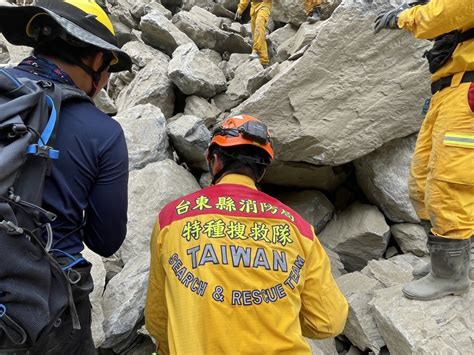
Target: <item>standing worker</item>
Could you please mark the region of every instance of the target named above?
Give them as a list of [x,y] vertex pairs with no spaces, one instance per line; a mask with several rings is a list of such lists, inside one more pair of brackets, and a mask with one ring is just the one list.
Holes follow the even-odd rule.
[[265,66],[269,64],[269,58],[266,37],[266,28],[271,12],[272,4],[272,0],[240,0],[235,16],[235,20],[240,20],[244,11],[248,6],[249,2],[251,2],[251,8],[250,12],[251,20],[251,26],[253,42],[252,52],[250,56],[253,59],[260,58],[261,64]]
[[304,0],[304,9],[307,16],[308,16],[307,21],[310,23],[315,23],[321,20],[321,0]]
[[[119,48],[112,23],[100,6],[93,0],[36,0],[36,6],[0,6],[0,31],[11,44],[33,47],[33,54],[24,60],[16,67],[2,70],[14,83],[22,83],[28,80],[49,87],[67,87],[81,94],[81,98],[64,101],[60,108],[54,147],[60,153],[52,161],[44,183],[44,191],[37,191],[42,201],[41,208],[31,204],[26,207],[53,214],[57,218],[51,219],[52,235],[51,244],[46,249],[67,275],[71,285],[73,307],[69,307],[56,319],[48,319],[50,313],[35,317],[35,304],[29,304],[23,301],[24,307],[10,308],[17,301],[21,303],[20,295],[35,293],[27,288],[41,283],[45,286],[33,297],[44,300],[40,304],[52,305],[64,298],[59,289],[48,289],[59,283],[48,285],[47,280],[21,279],[22,270],[32,265],[32,257],[25,252],[16,265],[6,265],[2,259],[0,271],[12,270],[5,279],[0,278],[0,314],[0,354],[9,338],[29,354],[78,354],[83,355],[96,354],[91,329],[91,306],[89,295],[93,288],[93,281],[90,274],[91,264],[81,256],[85,244],[95,253],[107,257],[117,251],[125,238],[127,217],[128,154],[124,133],[119,123],[98,109],[91,100],[107,83],[110,72],[130,70],[132,62],[130,57]],[[45,320],[55,324],[35,339],[26,339],[26,331]],[[13,287],[13,301],[8,303],[10,281],[17,275],[17,287]],[[10,309],[22,310],[9,316]],[[55,117],[56,110],[52,106],[51,117]],[[8,161],[1,161],[2,170]],[[18,319],[28,319],[22,324]],[[33,254],[35,262],[39,258]]]
[[406,29],[418,38],[434,40],[433,48],[426,53],[432,75],[431,90],[433,94],[428,112],[420,130],[411,167],[411,178],[409,183],[410,195],[419,218],[431,222],[432,228],[428,236],[428,246],[432,263],[414,272],[425,276],[406,285],[403,290],[406,297],[419,300],[431,300],[452,294],[457,295],[469,292],[470,284],[468,276],[471,238],[474,234],[474,36],[474,6],[471,1],[461,0],[435,0],[417,2],[414,7],[403,6],[380,15],[375,22],[375,34],[382,29]]
[[321,339],[336,336],[343,330],[348,312],[348,304],[333,279],[329,259],[314,233],[313,227],[294,211],[279,201],[257,190],[256,184],[263,176],[267,167],[273,160],[273,149],[266,125],[250,115],[240,115],[226,119],[214,132],[208,151],[208,161],[215,185],[169,203],[160,213],[152,235],[151,246],[151,265],[145,313],[146,325],[150,333],[158,342],[158,350],[165,354],[217,354],[270,353],[311,354],[311,347],[302,336]]

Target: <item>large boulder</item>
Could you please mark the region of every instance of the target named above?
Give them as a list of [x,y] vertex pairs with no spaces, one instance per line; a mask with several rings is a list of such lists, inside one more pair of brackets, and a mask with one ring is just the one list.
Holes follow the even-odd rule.
[[173,57],[169,64],[168,71],[169,77],[184,94],[189,95],[196,95],[208,98],[212,97],[226,89],[226,79],[221,69],[216,66],[205,54],[201,53],[197,47],[193,44],[187,44],[181,46],[174,51]]
[[122,111],[116,118],[120,123],[124,131],[127,143],[129,155],[129,170],[140,169],[150,163],[165,159],[169,157],[168,149],[169,147],[166,129],[166,119],[159,108],[150,104],[138,105]]
[[429,45],[427,41],[416,40],[403,31],[385,31],[374,37],[373,23],[377,13],[389,5],[389,0],[381,0],[376,3],[368,0],[344,0],[331,17],[320,26],[317,38],[301,58],[290,65],[231,112],[245,112],[261,117],[274,131],[276,150],[281,153],[280,159],[326,165],[339,165],[366,155],[394,138],[404,137],[419,130],[422,119],[420,113],[424,98],[429,96],[429,79],[425,62],[422,55]]
[[461,297],[457,296],[449,296],[433,301],[414,301],[403,297],[400,284],[393,287],[376,291],[373,302],[374,314],[377,326],[389,350],[391,355],[420,354],[469,354],[473,353],[474,325],[474,292],[470,292]]
[[370,202],[379,207],[389,219],[395,222],[418,222],[419,220],[409,198],[408,187],[408,181],[411,158],[415,147],[416,139],[416,134],[409,137],[393,140],[375,151],[365,156],[354,161],[357,180],[359,185],[362,189]]
[[333,218],[319,235],[321,242],[339,254],[346,270],[351,271],[356,271],[361,269],[366,266],[369,260],[381,258],[387,247],[390,236],[390,229],[386,222],[382,213],[374,206],[366,205],[358,203],[354,203],[348,208]]
[[150,103],[160,108],[163,113],[167,118],[172,116],[174,108],[174,97],[173,84],[169,78],[167,70],[168,66],[168,62],[165,57],[159,56],[153,59],[138,73],[130,84],[125,89],[121,91],[116,101],[118,106],[119,112],[139,104],[145,104]]
[[193,7],[190,12],[182,11],[176,14],[173,18],[173,24],[194,41],[199,48],[207,48],[215,50],[220,53],[226,52],[241,53],[251,53],[251,45],[241,35],[234,33],[224,31],[219,26],[220,21],[216,16],[205,10],[198,7]]
[[188,115],[184,115],[169,124],[168,129],[170,138],[175,149],[185,162],[192,168],[198,169],[203,171],[208,170],[208,165],[205,153],[206,153],[211,137],[211,134],[205,125],[202,119],[195,116]]
[[391,233],[393,237],[399,246],[403,253],[412,253],[420,257],[428,254],[427,243],[427,234],[425,230],[421,225],[417,224],[405,223],[395,224],[391,226]]
[[117,108],[114,102],[109,96],[106,90],[102,88],[98,93],[93,99],[95,104],[98,109],[107,114],[112,116],[116,114],[117,112]]
[[269,35],[269,39],[275,51],[278,51],[278,47],[291,38],[293,38],[296,34],[298,30],[299,29],[295,26],[290,24],[286,24],[285,26],[281,27],[274,31]]
[[146,66],[151,60],[155,58],[159,58],[163,61],[169,61],[170,58],[165,54],[158,50],[140,41],[132,41],[125,44],[122,48],[132,59],[133,64],[136,66],[136,69],[140,70]]
[[186,115],[191,115],[199,117],[203,120],[205,124],[208,128],[212,126],[216,123],[217,118],[222,112],[219,108],[204,98],[197,96],[188,96],[186,99],[186,103],[184,113]]
[[322,230],[331,219],[334,211],[334,206],[324,194],[315,190],[301,190],[303,191],[283,193],[277,196],[279,200],[286,204],[297,212],[315,228],[315,232],[318,233]]
[[[299,25],[306,20],[306,16],[303,5],[303,1],[299,0],[278,0],[273,2],[273,6],[271,16],[273,20],[286,23],[290,23],[295,25]],[[341,2],[341,0],[322,0],[322,18],[327,19]]]
[[140,23],[140,28],[142,32],[142,40],[147,44],[166,53],[166,54],[171,55],[176,48],[183,44],[192,43],[191,39],[177,28],[171,21],[167,19],[165,15],[160,12],[154,11],[142,17]]
[[133,331],[138,322],[142,320],[143,316],[146,295],[150,258],[148,253],[143,253],[136,256],[128,261],[125,268],[109,282],[104,294],[102,304],[105,318],[104,323],[104,327],[106,339],[102,346],[105,348],[112,348],[125,341],[130,336],[137,338],[138,334],[133,334]]
[[171,160],[164,160],[158,162],[149,164],[143,169],[130,172],[129,185],[129,200],[128,229],[127,236],[120,250],[120,253],[125,264],[135,256],[143,252],[148,252],[151,233],[158,213],[166,204],[184,195],[191,193],[200,189],[200,187],[196,180],[188,171],[181,167]]

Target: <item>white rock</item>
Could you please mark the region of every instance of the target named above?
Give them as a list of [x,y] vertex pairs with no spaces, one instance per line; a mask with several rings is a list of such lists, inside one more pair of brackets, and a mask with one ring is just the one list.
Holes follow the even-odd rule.
[[135,18],[135,19],[139,21],[142,17],[149,13],[154,12],[159,12],[163,14],[167,19],[171,20],[172,16],[172,15],[171,11],[166,8],[161,4],[157,2],[152,1],[148,3],[144,3],[138,2],[130,8],[130,12]]
[[399,246],[403,253],[412,253],[418,256],[423,256],[428,254],[427,244],[427,234],[423,227],[417,224],[404,223],[402,224],[396,224],[391,226],[391,233]]
[[170,57],[165,54],[142,42],[138,41],[131,41],[124,45],[122,48],[132,59],[133,64],[137,66],[137,68],[141,69],[145,67],[151,60],[155,58],[159,58],[163,61],[169,61]]
[[222,61],[222,57],[221,54],[211,49],[208,49],[204,48],[206,49],[202,49],[199,51],[203,54],[212,62],[217,66],[219,66],[220,62]]
[[346,270],[351,271],[359,270],[366,266],[369,260],[381,258],[387,246],[390,236],[390,229],[386,222],[382,213],[374,206],[366,205],[355,203],[341,213],[337,215],[333,218],[319,235],[321,242],[339,254]]
[[183,115],[168,125],[168,130],[170,138],[174,147],[178,153],[187,164],[188,166],[204,171],[208,170],[208,165],[206,157],[206,152],[212,135],[205,125],[202,119],[195,116],[187,115]]
[[149,164],[143,169],[130,172],[129,183],[129,208],[127,232],[127,236],[120,250],[120,253],[125,264],[135,256],[143,252],[148,252],[151,233],[159,211],[168,203],[180,197],[201,189],[196,180],[188,171],[181,167],[171,160],[164,160],[158,162]]
[[186,95],[196,95],[208,98],[216,95],[226,89],[226,80],[222,70],[217,67],[213,62],[208,59],[206,55],[202,54],[194,44],[187,44],[177,48],[169,64],[168,71],[169,77],[178,88]]
[[168,20],[164,14],[154,11],[142,17],[140,23],[140,28],[142,32],[142,38],[144,42],[155,48],[160,50],[169,55],[171,55],[176,48],[183,44],[192,43],[191,39],[177,28],[170,20]]
[[103,89],[94,97],[94,102],[97,108],[98,108],[103,112],[110,115],[115,115],[117,112],[117,108],[114,102],[109,96],[107,92]]
[[167,132],[166,131],[166,119],[159,108],[150,104],[145,104],[132,107],[121,112],[116,118],[120,123],[124,131],[127,143],[129,154],[129,165],[130,170],[140,169],[150,163],[169,158],[168,148],[169,148]]
[[390,142],[373,152],[361,158],[357,159],[354,163],[358,183],[371,203],[377,205],[389,219],[395,222],[419,222],[419,220],[409,198],[408,185],[411,158],[415,147],[416,139],[416,134],[407,138],[397,139]]
[[278,51],[278,47],[291,38],[292,38],[296,35],[298,28],[295,26],[290,24],[286,24],[286,25],[276,30],[269,35],[269,39],[272,45],[276,51]]
[[290,65],[231,112],[245,112],[261,117],[274,131],[276,149],[281,151],[280,159],[286,161],[301,161],[322,165],[340,165],[365,155],[393,139],[406,136],[419,130],[422,119],[420,113],[424,98],[429,96],[429,80],[425,62],[422,55],[428,46],[427,42],[413,39],[403,31],[385,31],[374,37],[373,24],[376,14],[387,7],[389,0],[381,0],[376,4],[363,1],[344,0],[330,18],[319,26],[320,31],[310,47],[301,58]]
[[116,101],[119,111],[120,112],[136,105],[150,103],[160,108],[165,117],[172,117],[174,106],[174,96],[173,85],[167,74],[168,62],[163,58],[159,56],[152,60],[138,73],[130,84],[125,89],[121,91]]
[[186,115],[191,115],[196,116],[202,119],[208,128],[212,126],[216,123],[217,117],[223,112],[213,104],[209,102],[204,98],[197,96],[190,96],[186,98],[186,103],[184,113]]

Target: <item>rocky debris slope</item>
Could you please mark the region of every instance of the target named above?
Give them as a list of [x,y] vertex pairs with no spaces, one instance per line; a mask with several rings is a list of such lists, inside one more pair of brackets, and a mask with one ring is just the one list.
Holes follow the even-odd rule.
[[[251,48],[250,24],[232,21],[239,0],[105,0],[100,2],[111,15],[123,47],[133,58],[132,72],[112,74],[107,90],[96,99],[97,106],[115,117],[123,127],[129,148],[130,164],[128,235],[120,251],[111,258],[103,260],[87,251],[86,257],[92,261],[96,290],[92,296],[94,340],[101,354],[141,354],[153,352],[154,346],[143,327],[143,312],[149,266],[149,237],[158,212],[166,203],[210,183],[205,154],[211,130],[223,119],[232,113],[249,113],[261,118],[273,130],[277,161],[268,171],[262,183],[263,190],[279,198],[300,213],[313,225],[330,257],[333,273],[350,303],[350,314],[343,336],[323,341],[310,341],[314,354],[359,354],[365,352],[399,354],[422,353],[472,353],[474,334],[474,309],[473,294],[424,303],[403,299],[400,286],[411,279],[411,269],[427,255],[425,229],[419,223],[408,198],[407,178],[417,132],[422,121],[421,108],[429,92],[429,76],[422,55],[430,43],[414,40],[403,31],[383,31],[375,37],[372,31],[373,21],[377,13],[400,0],[328,0],[323,3],[323,21],[315,24],[304,23],[305,17],[300,0],[275,0],[268,35],[271,63],[266,69],[257,61],[248,59]],[[0,35],[0,66],[13,65],[29,54],[31,49],[11,46]]]

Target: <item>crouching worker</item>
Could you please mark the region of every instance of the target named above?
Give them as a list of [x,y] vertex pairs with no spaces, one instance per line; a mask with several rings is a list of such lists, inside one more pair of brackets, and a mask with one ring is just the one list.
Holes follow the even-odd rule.
[[248,6],[249,2],[251,2],[251,8],[250,12],[251,20],[251,26],[253,43],[252,52],[250,56],[253,60],[259,58],[262,65],[269,65],[269,57],[266,39],[266,26],[270,17],[272,5],[272,0],[240,0],[235,17],[236,20],[240,20],[243,13]]
[[263,176],[267,167],[275,159],[267,126],[250,115],[240,115],[226,119],[214,132],[208,151],[208,159],[214,185],[169,203],[160,213],[153,232],[151,243],[151,266],[145,312],[146,327],[158,343],[158,350],[165,354],[218,354],[269,353],[311,354],[310,346],[303,337],[323,338],[334,337],[343,331],[348,312],[347,302],[332,277],[329,259],[314,233],[313,227],[294,211],[279,201],[257,190],[256,185]]

